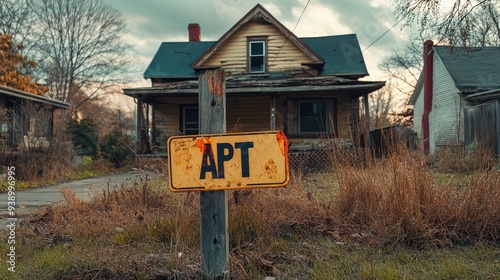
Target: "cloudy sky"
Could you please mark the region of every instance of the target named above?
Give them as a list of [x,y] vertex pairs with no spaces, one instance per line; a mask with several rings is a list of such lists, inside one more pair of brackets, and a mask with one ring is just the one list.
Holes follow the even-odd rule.
[[188,41],[187,27],[189,23],[199,23],[201,27],[201,40],[213,41],[218,39],[253,7],[258,3],[262,5],[289,29],[294,31],[297,36],[302,37],[348,34],[353,33],[357,34],[370,75],[369,80],[384,80],[384,75],[378,68],[378,63],[407,37],[408,29],[401,30],[401,25],[397,25],[378,41],[367,49],[374,41],[396,23],[388,2],[381,0],[351,0],[347,1],[317,0],[310,0],[304,13],[297,26],[297,21],[309,0],[276,0],[272,1],[236,0],[216,0],[212,1],[200,0],[148,0],[136,1],[108,0],[107,2],[121,12],[126,19],[129,32],[127,38],[135,47],[137,73],[138,81],[142,81],[140,86],[150,86],[149,81],[142,80],[142,74],[162,41]]

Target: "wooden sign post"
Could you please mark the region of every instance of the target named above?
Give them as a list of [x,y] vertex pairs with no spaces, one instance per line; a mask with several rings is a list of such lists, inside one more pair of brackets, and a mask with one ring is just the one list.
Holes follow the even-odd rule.
[[[228,261],[229,251],[228,224],[228,201],[226,191],[222,190],[216,191],[206,191],[200,193],[201,231],[201,262],[202,273],[208,278],[228,278],[229,272]],[[208,71],[199,77],[199,130],[200,134],[226,133],[226,105],[225,76],[223,70]]]

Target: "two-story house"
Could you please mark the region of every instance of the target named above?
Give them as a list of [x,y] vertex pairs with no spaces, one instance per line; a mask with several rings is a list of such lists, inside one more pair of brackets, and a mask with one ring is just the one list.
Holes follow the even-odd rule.
[[189,24],[189,42],[163,42],[145,72],[143,78],[151,80],[152,87],[123,89],[125,94],[135,98],[137,102],[138,133],[137,138],[142,140],[142,152],[148,151],[144,144],[150,141],[160,154],[165,152],[165,143],[168,137],[183,134],[198,134],[198,76],[205,70],[223,68],[226,74],[226,115],[228,132],[242,132],[282,129],[291,143],[290,150],[309,149],[320,145],[321,139],[327,138],[346,145],[353,145],[353,135],[357,135],[360,122],[360,98],[384,86],[384,82],[360,81],[369,74],[355,34],[333,36],[299,38],[288,29],[258,3],[217,41],[201,41],[200,24]]

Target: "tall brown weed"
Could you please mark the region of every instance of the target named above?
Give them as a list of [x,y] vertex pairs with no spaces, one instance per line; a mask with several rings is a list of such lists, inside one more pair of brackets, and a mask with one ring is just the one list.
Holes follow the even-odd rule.
[[454,242],[462,243],[481,240],[498,240],[500,227],[500,207],[498,203],[500,199],[500,172],[492,169],[478,173],[468,186],[460,187],[447,184],[442,185],[437,182],[432,170],[428,169],[427,158],[419,153],[400,150],[383,159],[367,159],[365,166],[346,164],[343,158],[337,157],[335,163],[335,169],[339,182],[339,196],[333,199],[334,209],[338,222],[359,226],[372,233],[382,242],[399,242],[407,244],[421,244],[431,242],[441,244]]

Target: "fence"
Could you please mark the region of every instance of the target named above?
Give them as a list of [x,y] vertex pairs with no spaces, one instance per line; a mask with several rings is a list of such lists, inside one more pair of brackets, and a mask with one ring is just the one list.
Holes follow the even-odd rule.
[[333,150],[330,148],[324,148],[320,149],[298,151],[289,151],[289,165],[292,170],[299,170],[306,173],[311,172],[317,172],[326,170],[331,169],[332,163],[332,156]]
[[359,136],[360,141],[359,145],[353,145],[352,140],[346,141],[341,141],[338,139],[322,139],[320,145],[312,146],[307,149],[291,149],[289,153],[289,163],[292,170],[299,170],[306,173],[328,171],[332,169],[332,160],[336,157],[340,156],[344,161],[355,162],[363,161],[371,157],[382,157],[401,148],[413,150],[417,149],[417,137],[415,132],[407,127],[399,126],[393,126],[375,130],[370,133],[371,144],[369,149],[366,149],[363,135]]
[[500,101],[492,101],[469,108],[464,110],[465,147],[469,150],[474,148],[479,145],[483,145],[488,148],[491,148],[498,157],[500,154]]
[[417,136],[415,132],[411,129],[403,126],[391,126],[389,127],[383,128],[375,130],[370,132],[371,140],[371,147],[376,157],[381,157],[388,154],[392,150],[402,147],[413,150],[417,149]]

